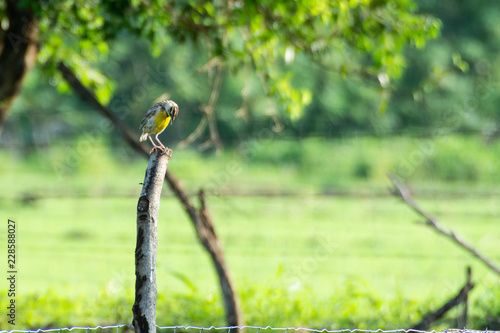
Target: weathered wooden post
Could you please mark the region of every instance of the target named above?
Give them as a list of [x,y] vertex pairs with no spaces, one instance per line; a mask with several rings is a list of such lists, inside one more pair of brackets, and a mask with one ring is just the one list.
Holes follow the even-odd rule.
[[136,277],[135,292],[135,301],[132,309],[133,315],[133,323],[136,333],[156,333],[156,300],[157,296],[156,277],[157,230],[157,226],[160,197],[168,162],[171,156],[163,151],[156,149],[151,153],[145,176],[142,189],[137,208],[137,240],[135,254],[135,273]]

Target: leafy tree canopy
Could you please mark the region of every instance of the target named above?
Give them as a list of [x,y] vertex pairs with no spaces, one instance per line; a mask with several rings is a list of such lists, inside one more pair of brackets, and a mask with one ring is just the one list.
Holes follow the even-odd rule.
[[[405,66],[404,47],[408,45],[422,47],[428,39],[435,38],[439,33],[441,24],[439,20],[428,15],[418,14],[415,2],[411,0],[310,0],[286,1],[264,0],[260,1],[242,0],[214,1],[208,0],[148,1],[142,0],[94,1],[72,0],[55,1],[46,0],[38,2],[21,1],[20,6],[29,7],[38,19],[40,30],[39,40],[41,47],[38,59],[55,75],[56,64],[62,60],[75,71],[86,85],[94,89],[99,99],[105,103],[109,101],[114,87],[112,80],[106,76],[106,70],[99,70],[96,65],[109,55],[112,41],[127,33],[149,42],[153,54],[158,55],[164,50],[189,41],[208,50],[210,60],[207,67],[237,71],[242,68],[251,68],[256,71],[267,95],[273,97],[293,116],[298,116],[311,99],[311,92],[303,88],[292,86],[291,75],[286,75],[296,54],[303,53],[313,60],[341,74],[378,77],[383,85],[387,77],[400,77]],[[5,4],[0,1],[0,16],[2,27],[8,25],[8,17]],[[60,86],[64,88],[63,80],[58,80]]]

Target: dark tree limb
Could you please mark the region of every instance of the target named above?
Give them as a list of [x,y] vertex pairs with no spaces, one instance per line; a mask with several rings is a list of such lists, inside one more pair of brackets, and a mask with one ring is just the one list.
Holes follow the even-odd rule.
[[395,187],[394,194],[400,197],[418,214],[425,218],[426,220],[425,224],[429,226],[439,233],[449,238],[477,258],[496,273],[500,275],[500,268],[494,264],[491,260],[474,248],[459,236],[454,233],[453,231],[445,229],[434,216],[424,210],[414,201],[408,188],[399,180],[393,175],[388,175]]
[[462,312],[457,319],[457,328],[465,329],[467,327],[468,315],[468,293],[467,293],[461,303],[463,303],[463,308]]
[[39,33],[39,24],[32,10],[26,7],[26,3],[22,4],[22,1],[12,0],[6,0],[6,12],[9,23],[8,29],[0,32],[0,133],[10,107],[20,91],[25,74],[33,67],[36,61],[39,49],[38,37]]
[[63,62],[58,62],[58,68],[64,79],[72,88],[79,98],[90,105],[94,107],[99,111],[118,128],[132,148],[141,153],[146,157],[149,157],[149,152],[145,145],[140,144],[138,141],[138,135],[134,132],[118,117],[106,107],[99,102],[93,93],[93,92],[83,85],[72,70],[66,66]]
[[[211,218],[206,207],[203,194],[199,195],[201,206],[199,211],[191,202],[189,197],[180,185],[179,181],[167,170],[165,175],[165,179],[171,190],[181,203],[196,230],[200,242],[209,253],[215,266],[218,275],[226,311],[226,317],[228,326],[240,326],[243,324],[238,300],[238,296],[231,281],[230,277],[221,247],[216,235]],[[138,136],[119,118],[97,100],[92,92],[81,83],[73,72],[61,62],[58,67],[64,78],[70,85],[76,94],[83,100],[92,105],[116,126],[133,148],[144,156],[149,158],[149,152],[145,145],[140,144],[138,140]]]
[[446,303],[437,310],[432,312],[428,314],[417,324],[412,327],[412,329],[417,330],[423,331],[428,330],[429,326],[434,322],[439,319],[443,317],[449,310],[467,300],[469,292],[474,288],[474,284],[471,280],[471,269],[469,266],[467,269],[467,279],[466,283],[460,290],[457,295],[448,300]]
[[[224,303],[226,315],[226,321],[229,326],[242,326],[243,324],[237,293],[232,282],[225,260],[221,246],[219,241],[210,215],[206,206],[204,191],[200,190],[198,196],[200,203],[200,208],[198,209],[191,204],[187,195],[178,185],[173,187],[174,194],[178,197],[187,213],[194,225],[199,240],[209,254],[216,269],[218,276]],[[173,176],[169,181],[175,183],[179,183]],[[170,176],[167,172],[167,178]]]
[[158,216],[162,186],[170,156],[163,151],[155,149],[150,157],[144,180],[141,194],[138,202],[137,211],[137,240],[135,254],[135,273],[136,277],[135,292],[135,301],[132,309],[133,313],[133,323],[136,333],[156,333],[156,300],[157,296],[156,275],[157,233]]
[[240,308],[238,303],[238,299],[235,288],[230,277],[222,250],[213,225],[211,217],[206,206],[204,191],[201,189],[198,195],[200,203],[200,207],[197,213],[199,217],[197,220],[200,225],[196,226],[198,236],[202,244],[209,253],[217,272],[226,311],[226,320],[229,326],[242,326],[243,324],[241,317]]

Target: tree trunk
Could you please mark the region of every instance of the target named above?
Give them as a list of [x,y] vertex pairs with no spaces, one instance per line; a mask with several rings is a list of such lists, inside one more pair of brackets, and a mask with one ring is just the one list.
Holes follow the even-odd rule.
[[135,273],[136,277],[135,294],[135,301],[132,309],[133,313],[133,323],[136,333],[156,333],[156,299],[157,295],[156,276],[157,232],[157,223],[161,192],[168,162],[170,158],[165,152],[155,149],[150,157],[144,180],[142,191],[138,202],[137,211],[137,240],[135,254]]
[[9,22],[8,28],[0,33],[1,40],[0,41],[0,134],[8,111],[21,89],[23,79],[26,73],[34,66],[39,49],[38,39],[39,31],[39,24],[32,11],[24,5],[19,4],[23,1],[11,0],[6,0],[6,11]]

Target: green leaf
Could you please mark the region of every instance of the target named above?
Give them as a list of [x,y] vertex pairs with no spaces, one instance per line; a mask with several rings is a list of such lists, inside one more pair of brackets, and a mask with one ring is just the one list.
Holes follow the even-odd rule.
[[460,53],[457,52],[452,54],[452,59],[454,67],[455,66],[463,72],[465,72],[464,73],[469,71],[469,64],[464,60],[462,58]]

